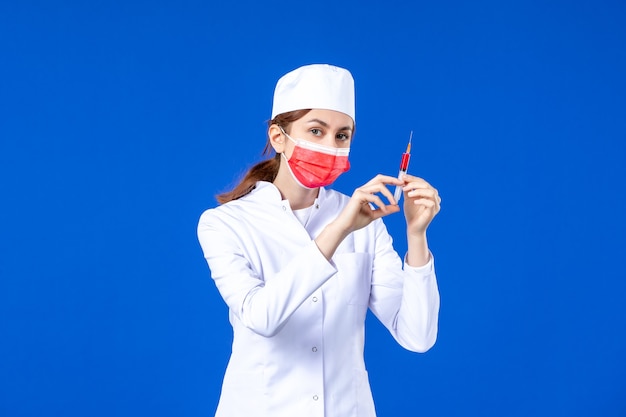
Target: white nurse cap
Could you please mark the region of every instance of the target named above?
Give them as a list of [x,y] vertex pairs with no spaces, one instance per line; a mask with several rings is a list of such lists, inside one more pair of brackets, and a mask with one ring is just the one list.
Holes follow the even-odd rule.
[[278,80],[274,94],[272,113],[272,119],[279,114],[302,109],[324,109],[337,111],[347,114],[355,121],[355,106],[354,79],[348,70],[338,67],[325,64],[314,64],[301,67],[286,74]]

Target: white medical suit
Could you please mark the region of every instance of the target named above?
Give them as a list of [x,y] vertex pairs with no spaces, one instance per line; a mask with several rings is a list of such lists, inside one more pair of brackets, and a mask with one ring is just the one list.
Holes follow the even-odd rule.
[[233,335],[232,352],[225,375],[216,417],[374,417],[375,410],[363,357],[364,345],[364,323],[368,307],[404,348],[423,353],[435,343],[438,325],[439,296],[432,258],[424,267],[405,266],[392,246],[392,240],[380,219],[349,235],[339,246],[329,263],[313,241],[328,223],[336,218],[350,198],[333,190],[321,188],[310,217],[304,226],[294,215],[287,200],[282,200],[279,190],[269,182],[258,182],[256,188],[246,196],[202,213],[198,227],[198,237],[218,290],[228,306]]

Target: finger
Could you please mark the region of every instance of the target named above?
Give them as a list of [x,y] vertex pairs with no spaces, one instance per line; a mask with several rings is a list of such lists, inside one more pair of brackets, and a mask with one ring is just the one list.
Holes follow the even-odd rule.
[[433,188],[427,181],[422,178],[414,176],[408,174],[404,174],[402,177],[405,183],[414,183],[416,187],[423,188]]
[[431,186],[427,183],[421,182],[409,182],[411,183],[406,183],[403,187],[404,192],[405,191],[416,190],[420,189],[423,190],[431,190],[435,192],[436,193],[438,193],[438,190]]
[[436,201],[438,200],[438,196],[437,191],[433,189],[416,188],[414,189],[407,190],[407,196],[410,198],[427,198]]
[[362,197],[362,201],[373,204],[379,209],[385,211],[387,206],[382,200],[379,196],[378,194],[368,193],[364,193]]
[[380,174],[377,175],[377,176],[373,178],[367,183],[364,185],[370,185],[378,183],[387,184],[399,185],[403,185],[405,183],[403,180],[399,179],[396,177]]
[[379,193],[386,197],[389,202],[397,206],[397,203],[393,197],[393,194],[385,184],[375,183],[368,186],[361,187],[360,190],[370,194],[374,194]]
[[[399,206],[396,204],[385,204],[378,194],[374,193],[366,192],[360,188],[358,191],[357,199],[363,203],[361,204],[368,204],[372,211],[373,212],[382,211],[378,217],[389,214],[394,213],[400,210]],[[372,188],[376,189],[377,192],[379,187],[370,187],[370,192]],[[379,186],[383,188],[388,192],[385,186]]]
[[412,201],[414,205],[419,205],[423,206],[427,208],[435,208],[437,205],[433,200],[422,198]]
[[400,211],[400,207],[397,205],[393,205],[381,206],[377,208],[372,208],[371,204],[370,206],[369,206],[371,210],[370,213],[371,217],[373,220],[379,218],[395,213]]
[[403,181],[395,177],[379,174],[367,183],[358,189],[365,192],[373,194],[380,193],[386,197],[389,202],[393,205],[398,205],[398,203],[391,192],[391,191],[386,187],[390,185],[401,186],[405,185]]

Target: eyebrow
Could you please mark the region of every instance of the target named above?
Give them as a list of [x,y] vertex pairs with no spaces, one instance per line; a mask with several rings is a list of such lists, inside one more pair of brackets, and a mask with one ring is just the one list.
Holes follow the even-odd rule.
[[[317,123],[323,126],[324,127],[328,128],[330,126],[325,121],[315,118],[307,121],[306,123]],[[353,130],[352,127],[348,126],[346,126],[341,128],[340,127],[339,131],[351,131]]]

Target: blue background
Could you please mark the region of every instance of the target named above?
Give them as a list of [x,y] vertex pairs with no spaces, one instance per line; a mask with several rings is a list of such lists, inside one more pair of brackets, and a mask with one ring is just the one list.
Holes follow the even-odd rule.
[[[321,1],[316,2],[100,1],[8,1],[0,2],[0,416],[208,416],[214,413],[231,340],[226,308],[215,288],[195,236],[198,216],[253,163],[260,160],[275,80],[302,64],[326,62],[349,68],[356,79],[358,128],[351,154],[353,168],[334,185],[346,194],[378,173],[395,174],[410,131],[414,131],[410,172],[425,178],[440,190],[444,206],[429,231],[442,296],[439,342],[423,356],[402,350],[373,317],[368,318],[366,357],[379,416],[626,416],[626,197],[626,4],[622,1]],[[386,219],[399,252],[406,250],[401,214]]]

